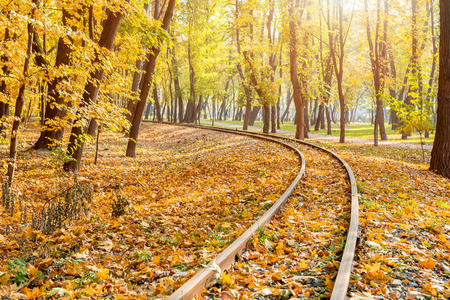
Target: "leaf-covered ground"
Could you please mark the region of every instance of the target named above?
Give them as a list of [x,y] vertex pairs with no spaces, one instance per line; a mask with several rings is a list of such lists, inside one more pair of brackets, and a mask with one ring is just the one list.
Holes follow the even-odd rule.
[[[205,264],[235,239],[269,207],[287,187],[299,171],[299,158],[291,151],[277,145],[243,137],[180,127],[145,124],[140,135],[139,148],[136,159],[124,158],[126,139],[117,134],[105,134],[101,136],[99,164],[93,165],[93,146],[88,147],[78,180],[92,184],[94,188],[93,200],[82,220],[65,226],[51,235],[45,235],[20,224],[20,211],[18,208],[12,218],[5,212],[0,216],[0,295],[20,299],[38,299],[50,296],[72,299],[132,299],[152,297],[164,297],[188,279],[201,264]],[[73,178],[61,172],[61,165],[56,152],[52,154],[38,151],[21,152],[18,159],[16,178],[16,202],[38,206],[71,184]],[[112,205],[119,193],[130,202],[125,216],[111,217]],[[29,131],[21,140],[34,141],[37,134]],[[2,147],[2,157],[6,157],[6,146]]]
[[[356,253],[356,263],[350,287],[354,299],[450,299],[450,181],[429,171],[427,165],[423,163],[421,151],[394,147],[382,147],[376,148],[366,145],[352,145],[326,144],[332,148],[350,164],[357,179],[360,197],[360,221],[362,232],[361,240]],[[430,158],[430,152],[426,151],[426,159]]]
[[203,293],[202,298],[227,299],[275,299],[304,298],[316,299],[327,298],[330,294],[339,265],[349,221],[350,209],[350,187],[345,170],[339,162],[327,154],[309,147],[293,144],[304,153],[306,161],[306,171],[304,177],[286,205],[270,224],[260,230],[252,239],[247,250],[231,269],[223,273],[217,284]]
[[[119,135],[105,134],[101,137],[99,164],[93,165],[93,145],[88,148],[79,180],[94,185],[94,199],[82,220],[47,236],[21,225],[19,210],[12,218],[2,210],[0,214],[0,295],[20,299],[41,299],[51,296],[67,299],[140,299],[165,297],[189,278],[195,270],[209,261],[260,216],[288,186],[298,171],[299,160],[292,152],[275,145],[237,136],[171,126],[145,125],[136,160],[123,157],[126,140]],[[428,171],[419,150],[352,144],[328,143],[323,146],[331,148],[349,163],[357,177],[360,199],[361,241],[357,249],[349,293],[353,299],[450,299],[450,181]],[[302,146],[307,162],[307,173],[281,214],[254,236],[247,250],[233,268],[221,275],[217,284],[204,292],[203,298],[281,299],[286,298],[315,299],[328,297],[336,275],[348,223],[349,209],[349,186],[341,166],[329,156]],[[59,153],[25,152],[19,155],[16,196],[24,203],[37,205],[46,201],[71,184],[73,179],[60,171]],[[123,195],[130,203],[125,216],[111,217],[111,204],[118,194]],[[27,133],[22,140],[34,141],[37,133]],[[6,146],[2,146],[2,157],[6,157]]]

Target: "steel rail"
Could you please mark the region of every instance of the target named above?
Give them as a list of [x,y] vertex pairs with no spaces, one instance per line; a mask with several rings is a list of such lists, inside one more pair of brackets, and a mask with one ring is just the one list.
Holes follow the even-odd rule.
[[[302,166],[301,170],[294,181],[286,191],[268,211],[254,224],[227,248],[216,256],[211,265],[219,266],[221,272],[229,267],[235,260],[236,254],[241,253],[246,246],[247,242],[256,230],[261,226],[267,223],[279,210],[287,201],[304,172],[305,168],[305,160],[303,154],[296,148],[279,140],[283,140],[303,144],[320,150],[328,153],[339,161],[346,170],[351,186],[351,209],[350,222],[345,245],[338,272],[330,299],[333,300],[343,300],[347,298],[347,294],[358,237],[358,221],[359,209],[357,183],[353,172],[351,168],[345,160],[335,153],[323,147],[300,140],[288,137],[240,130],[205,126],[182,124],[178,124],[167,122],[156,122],[163,124],[213,130],[216,131],[249,136],[278,143],[294,151],[299,154],[302,160]],[[166,299],[174,300],[181,299],[191,299],[196,295],[201,294],[202,289],[210,284],[210,280],[218,270],[211,268],[204,268],[199,270],[196,274]]]
[[[307,142],[293,138],[292,138],[270,134],[260,133],[255,133],[253,134],[264,136],[269,136],[272,138],[276,138],[299,143],[315,148],[328,153],[337,159],[343,166],[345,168],[348,175],[351,186],[351,209],[349,229],[348,229],[345,247],[342,256],[337,276],[336,277],[330,300],[343,300],[347,299],[347,293],[353,265],[354,256],[359,236],[359,207],[357,183],[353,171],[346,161],[334,152],[320,146]],[[236,131],[231,129],[224,129],[227,131]]]

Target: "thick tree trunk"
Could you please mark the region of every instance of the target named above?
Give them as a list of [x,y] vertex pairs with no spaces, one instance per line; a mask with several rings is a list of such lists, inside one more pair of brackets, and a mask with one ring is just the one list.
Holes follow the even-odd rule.
[[[48,85],[47,98],[47,103],[45,109],[45,116],[44,125],[41,130],[41,133],[37,141],[32,148],[37,149],[49,149],[54,146],[56,141],[61,141],[63,134],[63,129],[60,125],[55,127],[50,124],[56,119],[63,119],[66,115],[66,110],[60,106],[64,104],[64,97],[59,93],[58,86],[62,81],[67,80],[67,76],[62,76],[53,78]],[[60,67],[70,65],[70,55],[72,51],[69,44],[64,40],[69,37],[61,37],[58,41],[58,48],[56,56],[55,67]],[[63,9],[63,18],[62,16],[63,25],[66,26],[71,17],[67,11]]]
[[438,97],[437,120],[435,139],[431,155],[430,170],[450,179],[450,1],[440,1],[440,30],[439,61],[439,82]]
[[[99,92],[100,85],[104,76],[104,70],[100,66],[99,68],[91,72],[90,73],[86,83],[79,112],[72,128],[72,129],[67,150],[68,155],[72,158],[72,160],[64,164],[64,171],[79,172],[84,146],[84,141],[82,138],[83,130],[84,132],[82,119],[84,118],[81,113],[83,109],[95,103]],[[104,23],[102,33],[98,45],[100,48],[104,48],[108,50],[112,50],[119,27],[123,17],[123,14],[118,12],[109,12],[108,16]],[[94,65],[101,64],[102,58],[102,54],[95,52]]]
[[[148,58],[148,63],[145,72],[146,72],[142,79],[142,87],[139,100],[136,107],[135,114],[130,131],[130,139],[129,137],[126,153],[127,157],[136,157],[136,148],[138,137],[140,125],[141,123],[146,101],[150,92],[155,67],[157,58],[161,50],[159,47],[153,47],[147,58]],[[172,19],[174,8],[177,0],[169,0],[167,9],[164,17],[162,26],[164,30],[168,31],[171,19]]]

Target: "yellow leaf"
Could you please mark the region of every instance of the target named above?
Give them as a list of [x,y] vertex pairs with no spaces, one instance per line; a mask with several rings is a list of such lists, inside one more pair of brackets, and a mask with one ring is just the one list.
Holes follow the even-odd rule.
[[325,283],[326,288],[330,290],[333,290],[334,284],[334,282],[328,278],[326,278]]
[[399,198],[406,199],[409,197],[407,194],[400,192],[397,194]]
[[248,212],[247,210],[244,210],[241,215],[243,218],[249,218],[253,217],[253,214]]
[[284,247],[283,242],[279,242],[276,247],[276,252],[278,256],[283,255],[284,253]]
[[225,271],[223,274],[222,272],[221,278],[224,283],[230,285],[232,283],[232,279],[230,275],[228,275]]
[[31,276],[32,278],[37,277],[37,273],[39,270],[35,267],[32,265],[28,265],[27,269],[26,270]]
[[277,259],[279,259],[277,255],[270,255],[268,258],[268,263],[273,263],[277,261],[279,260]]
[[119,294],[117,295],[116,295],[114,299],[117,300],[126,300],[127,298],[120,294]]
[[224,228],[228,228],[232,225],[230,224],[232,223],[226,222],[222,224],[221,227]]
[[99,271],[95,273],[98,277],[100,281],[101,281],[105,280],[109,278],[109,269],[105,268],[103,269],[99,269]]
[[308,264],[306,263],[304,259],[299,263],[298,267],[301,269],[303,269],[307,268]]
[[161,264],[160,263],[160,259],[159,256],[156,256],[152,257],[152,262],[157,265]]
[[37,287],[32,290],[28,289],[25,292],[25,293],[29,299],[37,299],[42,293],[42,291],[38,288]]
[[282,278],[282,277],[281,273],[276,273],[272,275],[272,280],[274,281],[281,280]]
[[4,274],[4,275],[0,277],[0,284],[4,285],[9,281],[10,277],[10,275],[8,274]]

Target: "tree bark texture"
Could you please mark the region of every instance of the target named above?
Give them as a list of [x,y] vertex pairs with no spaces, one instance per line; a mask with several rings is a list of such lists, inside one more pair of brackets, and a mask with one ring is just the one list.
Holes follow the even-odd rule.
[[430,170],[450,179],[450,1],[440,1],[440,37],[439,54],[439,82],[438,95],[437,122],[435,139],[431,155]]

